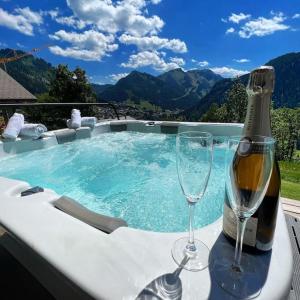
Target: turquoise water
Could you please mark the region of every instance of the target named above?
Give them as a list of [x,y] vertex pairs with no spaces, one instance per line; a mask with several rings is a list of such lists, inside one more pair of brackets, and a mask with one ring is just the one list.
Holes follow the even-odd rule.
[[[52,189],[58,193],[70,196],[88,208],[96,212],[125,219],[130,227],[163,232],[174,232],[188,230],[188,208],[177,179],[175,151],[175,136],[171,135],[130,132],[107,133],[88,139],[81,140],[44,149],[20,154],[0,159],[0,175],[29,182],[33,186],[37,185]],[[196,227],[201,227],[214,221],[221,216],[223,203],[224,184],[223,167],[224,148],[219,147],[214,149],[214,160],[212,172],[207,190],[201,202],[196,205],[195,219]]]

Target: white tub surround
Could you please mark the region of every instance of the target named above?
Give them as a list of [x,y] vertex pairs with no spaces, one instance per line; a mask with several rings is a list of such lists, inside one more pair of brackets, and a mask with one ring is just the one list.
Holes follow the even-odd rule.
[[37,150],[54,146],[58,144],[55,135],[51,132],[48,133],[43,135],[45,137],[38,139],[34,139],[26,137],[19,137],[15,140],[11,140],[1,139],[0,142],[0,156],[4,156],[26,152],[30,151]]
[[[0,223],[10,232],[25,244],[39,254],[48,265],[52,266],[77,286],[85,294],[97,299],[135,299],[152,281],[161,276],[175,271],[177,267],[171,256],[171,248],[174,241],[187,233],[157,233],[122,227],[110,234],[106,234],[64,213],[53,207],[52,202],[60,197],[49,189],[44,192],[20,198],[20,192],[28,188],[28,184],[23,182],[0,178]],[[267,254],[255,257],[256,263],[263,266],[264,280],[261,293],[256,299],[265,300],[287,299],[290,289],[293,270],[292,252],[284,216],[280,207],[279,209],[273,250]],[[182,285],[182,299],[232,299],[216,285],[211,277],[210,267],[200,272],[191,272],[182,270],[179,277]],[[221,233],[222,220],[221,218],[214,223],[195,232],[195,237],[201,239],[212,251],[212,260],[215,253],[222,256],[222,249],[228,244]],[[68,292],[66,288],[59,289],[53,283],[53,278],[47,283],[45,278],[40,278],[53,294],[58,297]]]
[[59,144],[74,141],[78,139],[89,138],[103,133],[125,131],[133,131],[147,133],[158,133],[176,134],[177,132],[190,131],[208,131],[214,135],[219,136],[232,136],[241,134],[243,124],[202,123],[194,122],[173,122],[149,121],[127,120],[122,120],[118,121],[110,121],[97,123],[94,128],[86,127],[81,127],[77,129],[61,129],[44,133],[40,139],[34,140],[31,138],[20,137],[15,140],[10,140],[0,139],[0,157],[9,154],[15,154],[35,150],[46,148]]

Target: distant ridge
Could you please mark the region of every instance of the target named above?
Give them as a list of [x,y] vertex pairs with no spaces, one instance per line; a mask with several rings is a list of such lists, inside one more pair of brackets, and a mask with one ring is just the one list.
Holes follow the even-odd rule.
[[[205,113],[212,103],[222,104],[225,99],[225,94],[232,86],[234,79],[225,79],[208,69],[191,70],[185,71],[179,68],[169,71],[158,76],[155,76],[145,73],[134,71],[114,84],[108,84],[104,85],[92,84],[92,87],[97,96],[98,101],[109,101],[122,102],[128,100],[136,102],[144,100],[167,109],[178,109],[185,110],[183,113],[186,118],[190,120],[194,119],[199,120],[202,114]],[[275,107],[300,107],[300,52],[286,54],[273,59],[265,64],[275,67],[276,77],[275,88],[273,99]],[[41,93],[48,92],[50,83],[55,76],[55,68],[49,63],[42,59],[31,55],[14,62],[11,62],[6,65],[8,74],[11,76],[33,94],[37,95]],[[11,55],[13,49],[0,49],[0,57],[5,57]],[[239,77],[242,83],[246,84],[248,80],[248,74]],[[24,51],[16,50],[16,54],[22,54]]]
[[184,109],[192,106],[199,102],[202,97],[207,94],[217,81],[222,80],[221,76],[214,73],[210,70],[192,70],[186,72],[179,68],[169,71],[158,76],[157,77],[149,74],[136,71],[132,71],[129,75],[119,80],[116,84],[105,89],[101,92],[97,94],[98,100],[122,102],[127,100],[138,101],[144,100],[164,108],[175,109]]
[[[274,67],[276,76],[275,83],[275,88],[272,99],[274,103],[274,108],[283,107],[290,107],[288,108],[300,107],[300,52],[296,53],[289,53],[278,57],[267,62],[265,65],[269,65]],[[183,114],[188,120],[199,120],[202,115],[208,110],[212,103],[220,104],[224,103],[225,98],[225,94],[232,86],[235,79],[224,79],[217,82],[207,95],[204,96],[197,104],[192,107],[187,109]],[[248,83],[249,74],[245,74],[238,79],[245,85]]]

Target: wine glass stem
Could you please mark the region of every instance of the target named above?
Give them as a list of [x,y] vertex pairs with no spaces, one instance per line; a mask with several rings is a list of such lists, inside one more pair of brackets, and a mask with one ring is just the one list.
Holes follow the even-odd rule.
[[188,201],[189,211],[189,239],[188,243],[187,248],[188,251],[195,252],[196,250],[196,249],[194,241],[194,215],[195,203]]
[[236,271],[241,272],[242,272],[241,263],[241,259],[243,243],[244,234],[248,218],[237,217],[237,236],[236,243],[234,260],[233,267]]

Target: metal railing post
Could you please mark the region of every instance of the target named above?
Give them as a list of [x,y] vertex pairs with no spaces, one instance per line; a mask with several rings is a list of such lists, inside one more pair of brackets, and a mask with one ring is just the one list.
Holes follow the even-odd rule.
[[114,104],[110,103],[109,102],[110,105],[113,109],[116,115],[118,120],[120,120],[119,115],[116,108]]

